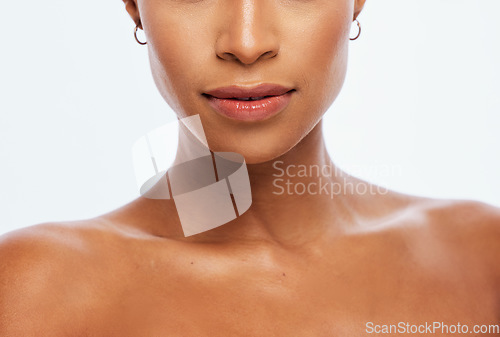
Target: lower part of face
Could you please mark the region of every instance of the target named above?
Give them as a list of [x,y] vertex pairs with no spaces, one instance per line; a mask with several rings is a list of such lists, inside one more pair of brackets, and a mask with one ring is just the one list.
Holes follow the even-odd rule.
[[[349,36],[353,7],[352,1],[341,0],[139,0],[139,11],[148,42],[150,64],[155,82],[162,96],[180,118],[199,114],[211,151],[236,152],[244,156],[247,163],[253,164],[269,161],[289,151],[311,131],[337,96],[343,84],[346,72]],[[236,120],[220,114],[210,106],[207,97],[202,93],[216,88],[234,85],[253,86],[263,83],[277,84],[294,89],[288,105],[278,113],[264,120],[252,121]]]

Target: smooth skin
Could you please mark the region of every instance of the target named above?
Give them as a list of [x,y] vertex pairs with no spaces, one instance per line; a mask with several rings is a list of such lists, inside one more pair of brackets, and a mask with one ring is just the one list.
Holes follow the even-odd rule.
[[[500,324],[500,210],[484,203],[466,200],[443,200],[412,196],[384,190],[338,170],[338,176],[297,176],[288,178],[295,184],[322,182],[370,186],[376,193],[357,193],[348,189],[342,194],[276,195],[273,184],[276,160],[286,165],[332,165],[324,144],[321,117],[338,95],[345,79],[350,27],[365,3],[359,0],[124,0],[128,14],[145,32],[152,71],[157,87],[165,100],[181,118],[199,113],[212,150],[242,153],[248,164],[253,203],[250,209],[234,221],[196,235],[184,237],[173,201],[138,198],[118,209],[92,219],[40,224],[13,231],[0,237],[0,337],[27,336],[176,336],[366,336],[367,323],[382,324],[439,322],[453,324]],[[252,86],[262,83],[276,83],[296,88],[291,104],[281,113],[265,121],[251,123],[231,120],[212,111],[201,93],[222,86],[236,84]]]

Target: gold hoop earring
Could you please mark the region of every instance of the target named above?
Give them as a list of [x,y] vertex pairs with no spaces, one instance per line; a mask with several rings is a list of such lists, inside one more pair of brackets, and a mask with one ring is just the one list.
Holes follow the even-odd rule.
[[147,42],[143,42],[139,40],[137,36],[137,31],[139,26],[139,22],[135,27],[134,31],[134,35],[135,39],[139,44],[143,45],[147,44]]
[[352,38],[350,38],[351,41],[355,40],[360,36],[361,32],[361,26],[358,20],[357,19],[353,20],[357,23],[358,29],[358,35],[357,33],[356,37]]

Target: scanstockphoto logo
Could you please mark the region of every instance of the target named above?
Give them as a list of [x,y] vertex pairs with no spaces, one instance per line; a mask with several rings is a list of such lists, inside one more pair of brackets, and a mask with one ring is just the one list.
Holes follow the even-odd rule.
[[396,324],[391,324],[387,323],[379,324],[372,322],[366,322],[365,326],[365,330],[367,334],[381,335],[385,334],[393,336],[396,334],[405,334],[403,335],[414,334],[420,335],[423,334],[435,334],[441,336],[457,335],[466,334],[470,336],[477,336],[481,334],[496,335],[500,334],[500,324],[463,324],[459,322],[453,323],[447,323],[440,321],[425,322],[420,324],[400,321]]
[[[274,173],[273,174],[273,194],[278,195],[327,195],[333,198],[338,195],[359,194],[383,195],[389,193],[388,189],[382,186],[371,184],[361,181],[357,182],[349,181],[338,168],[332,165],[300,165],[290,164],[286,165],[283,161],[275,161],[273,164]],[[379,170],[378,174],[391,174],[389,175],[401,174],[401,167],[384,165],[379,167],[350,167],[349,171],[359,175],[368,170],[373,174],[375,170]]]
[[137,182],[141,196],[151,199],[173,199],[176,207],[183,231],[186,237],[215,228],[235,219],[248,210],[252,203],[251,191],[248,173],[244,158],[240,154],[229,152],[210,152],[199,115],[194,115],[162,126],[149,132],[134,143],[132,153]]

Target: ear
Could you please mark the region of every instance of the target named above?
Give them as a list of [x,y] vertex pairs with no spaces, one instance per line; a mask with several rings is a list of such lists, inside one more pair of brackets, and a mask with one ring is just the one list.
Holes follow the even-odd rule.
[[126,10],[136,25],[139,25],[139,29],[143,29],[142,24],[140,18],[139,11],[136,2],[136,0],[123,0]]
[[365,2],[365,0],[353,0],[355,1],[354,8],[354,15],[353,20],[355,20],[358,16],[362,10],[364,6]]

